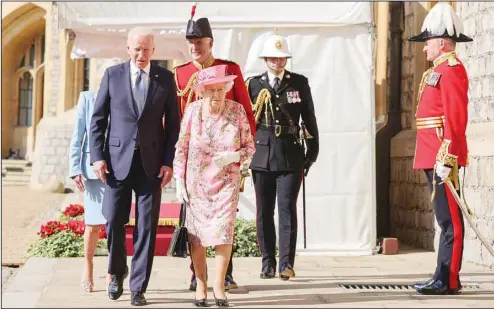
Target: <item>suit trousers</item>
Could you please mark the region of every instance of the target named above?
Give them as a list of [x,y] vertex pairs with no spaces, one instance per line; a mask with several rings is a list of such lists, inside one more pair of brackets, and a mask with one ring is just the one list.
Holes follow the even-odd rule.
[[279,229],[279,268],[289,263],[294,267],[294,263],[296,250],[297,232],[297,200],[302,180],[302,171],[296,172],[288,172],[260,171],[252,170],[252,174],[256,195],[256,216],[258,244],[262,253],[262,270],[265,270],[268,266],[273,267],[276,271],[276,236],[274,220],[274,214],[276,197],[278,201]]
[[107,189],[105,193],[103,204],[103,212],[107,222],[106,226],[109,255],[109,262],[108,273],[117,275],[117,277],[124,275],[127,262],[127,256],[125,242],[126,234],[125,226],[129,221],[132,199],[132,191],[136,193],[135,218],[135,226],[133,234],[134,254],[132,260],[130,279],[130,292],[145,292],[150,278],[154,254],[161,199],[160,178],[149,179],[144,170],[139,150],[135,150],[129,174],[123,181],[116,180],[112,174],[107,174]]
[[[459,277],[459,273],[462,263],[464,240],[464,222],[462,213],[457,203],[448,187],[444,184],[440,184],[442,180],[434,173],[433,169],[426,169],[425,171],[431,191],[432,191],[432,177],[436,177],[436,189],[435,198],[433,202],[435,216],[438,224],[441,230],[438,251],[436,272],[433,277],[434,280],[440,280],[451,289],[455,289],[460,288]],[[459,191],[456,192],[460,195]]]

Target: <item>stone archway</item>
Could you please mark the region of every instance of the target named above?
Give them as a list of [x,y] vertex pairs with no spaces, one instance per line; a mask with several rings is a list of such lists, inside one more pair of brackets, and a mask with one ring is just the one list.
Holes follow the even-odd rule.
[[[9,149],[20,149],[22,158],[34,150],[34,133],[37,124],[42,117],[43,93],[44,54],[43,49],[45,45],[44,38],[46,23],[47,10],[32,3],[23,3],[2,18],[2,140],[2,157],[6,157],[9,153]],[[26,71],[29,71],[33,79],[31,114],[31,122],[19,126],[19,80]]]

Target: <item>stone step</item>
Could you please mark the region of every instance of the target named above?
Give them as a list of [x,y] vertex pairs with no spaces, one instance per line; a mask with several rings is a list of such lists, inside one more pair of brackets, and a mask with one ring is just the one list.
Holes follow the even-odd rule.
[[29,182],[31,177],[31,175],[30,173],[22,172],[9,172],[4,175],[2,175],[2,179],[4,182],[7,181],[22,181]]
[[8,177],[8,175],[13,174],[23,174],[28,176],[26,177],[30,177],[32,170],[31,164],[29,161],[23,160],[2,160],[2,177]]
[[27,186],[29,185],[29,181],[19,180],[7,180],[2,177],[2,186]]
[[32,164],[31,163],[30,161],[24,160],[19,160],[3,159],[2,162],[2,167],[5,168],[15,167],[28,168],[30,169]]

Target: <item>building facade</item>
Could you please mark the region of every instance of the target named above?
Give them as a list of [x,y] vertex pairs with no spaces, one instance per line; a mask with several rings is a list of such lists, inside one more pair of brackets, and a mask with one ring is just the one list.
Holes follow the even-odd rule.
[[[58,29],[58,10],[56,2],[2,2],[2,158],[15,156],[28,159],[33,163],[31,182],[32,188],[40,188],[51,178],[72,189],[73,185],[68,176],[67,151],[73,126],[77,99],[81,90],[95,90],[100,83],[97,73],[103,59],[71,59],[72,40],[69,33]],[[435,2],[374,2],[373,7],[375,26],[375,78],[377,173],[377,219],[379,236],[395,236],[403,243],[433,250],[437,241],[437,230],[429,194],[423,173],[411,169],[415,147],[415,126],[416,95],[422,75],[431,65],[425,58],[422,44],[410,44],[406,39],[413,34],[419,33],[425,16]],[[475,212],[475,221],[483,233],[494,245],[494,138],[494,4],[489,2],[452,2],[464,24],[466,34],[474,38],[474,42],[458,45],[458,55],[463,60],[470,77],[468,142],[470,150],[470,166],[466,169],[465,194],[468,202]],[[470,228],[466,226],[465,259],[479,264],[493,266],[494,260],[482,246]],[[159,62],[160,65],[171,68],[174,62]]]

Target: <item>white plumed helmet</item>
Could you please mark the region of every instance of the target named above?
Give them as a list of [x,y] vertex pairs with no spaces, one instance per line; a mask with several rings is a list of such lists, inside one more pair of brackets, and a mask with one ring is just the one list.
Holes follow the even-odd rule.
[[463,33],[463,26],[459,17],[449,3],[437,3],[430,11],[425,18],[420,34],[409,38],[408,41],[419,42],[423,42],[429,39],[436,38],[449,38],[457,42],[470,42],[474,40]]

